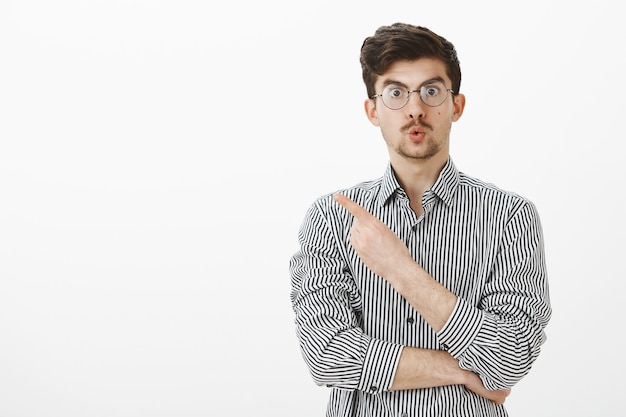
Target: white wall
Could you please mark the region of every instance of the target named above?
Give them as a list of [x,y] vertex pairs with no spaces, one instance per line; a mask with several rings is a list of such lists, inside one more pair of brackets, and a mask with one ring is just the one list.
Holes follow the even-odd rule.
[[617,3],[607,0],[576,4],[546,0],[510,4],[502,2],[364,1],[348,5],[336,1],[292,2],[234,2],[119,0],[3,1],[0,5],[0,417],[203,416],[323,416],[328,391],[313,384],[298,351],[289,298],[288,259],[296,248],[296,231],[307,207],[318,195],[381,175],[387,158],[378,131],[368,123],[361,107],[365,95],[357,56],[363,39],[381,25],[402,21],[428,26],[456,44],[462,64],[466,112],[452,130],[452,154],[459,169],[531,198],[538,205],[544,226],[554,314],[547,331],[549,339],[532,373],[515,388],[508,401],[511,416],[616,416],[622,412],[623,292],[623,165],[624,27]]

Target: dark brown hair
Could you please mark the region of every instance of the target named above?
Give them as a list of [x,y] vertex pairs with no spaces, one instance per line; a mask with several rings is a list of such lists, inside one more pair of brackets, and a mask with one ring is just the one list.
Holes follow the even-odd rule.
[[460,64],[453,44],[426,28],[403,23],[395,23],[389,26],[382,26],[377,29],[374,35],[366,38],[362,44],[360,59],[363,78],[367,91],[368,97],[375,95],[374,86],[377,78],[381,75],[394,63],[402,60],[411,61],[423,58],[434,58],[443,61],[446,66],[446,72],[452,83],[452,89],[456,95],[460,91],[461,75]]

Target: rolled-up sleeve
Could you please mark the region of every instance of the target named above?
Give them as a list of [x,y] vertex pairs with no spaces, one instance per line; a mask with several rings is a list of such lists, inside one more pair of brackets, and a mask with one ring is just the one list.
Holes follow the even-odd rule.
[[291,258],[289,267],[291,276],[291,301],[295,316],[296,331],[304,359],[316,384],[344,389],[359,390],[373,393],[382,390],[388,390],[391,386],[402,349],[401,345],[373,338],[364,333],[360,325],[361,297],[355,281],[351,275],[346,256],[346,243],[340,236],[341,230],[349,226],[327,216],[320,204],[315,204],[308,210],[298,235],[300,248]]
[[459,297],[450,319],[437,334],[440,341],[452,355],[458,359],[460,367],[473,371],[478,374],[488,389],[511,387],[526,375],[539,355],[541,346],[547,340],[544,330],[551,316],[542,231],[538,214],[533,204],[525,201],[514,209],[504,225],[489,278],[485,284],[483,294],[476,306]]

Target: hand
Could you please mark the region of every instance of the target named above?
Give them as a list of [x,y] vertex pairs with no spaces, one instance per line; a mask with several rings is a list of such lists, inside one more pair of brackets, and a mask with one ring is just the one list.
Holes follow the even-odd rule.
[[354,222],[351,229],[350,242],[362,261],[376,274],[389,280],[396,271],[403,270],[404,266],[416,265],[409,252],[407,247],[389,227],[362,207],[344,195],[334,194],[333,199],[348,210],[354,217]]
[[474,373],[470,371],[467,371],[467,379],[465,383],[465,387],[471,391],[500,405],[504,403],[511,391],[511,389],[509,388],[498,390],[487,390],[484,386],[480,378]]

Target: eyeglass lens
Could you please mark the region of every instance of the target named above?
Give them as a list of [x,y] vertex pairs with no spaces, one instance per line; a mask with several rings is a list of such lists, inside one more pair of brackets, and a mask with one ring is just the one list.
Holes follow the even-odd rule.
[[[414,92],[418,92],[423,103],[429,106],[434,107],[441,105],[446,99],[448,91],[444,84],[439,82],[435,82],[421,86],[419,90]],[[408,103],[410,95],[413,91],[409,91],[406,87],[395,85],[388,85],[383,91],[381,95],[384,104],[391,109],[398,109],[402,108]]]

